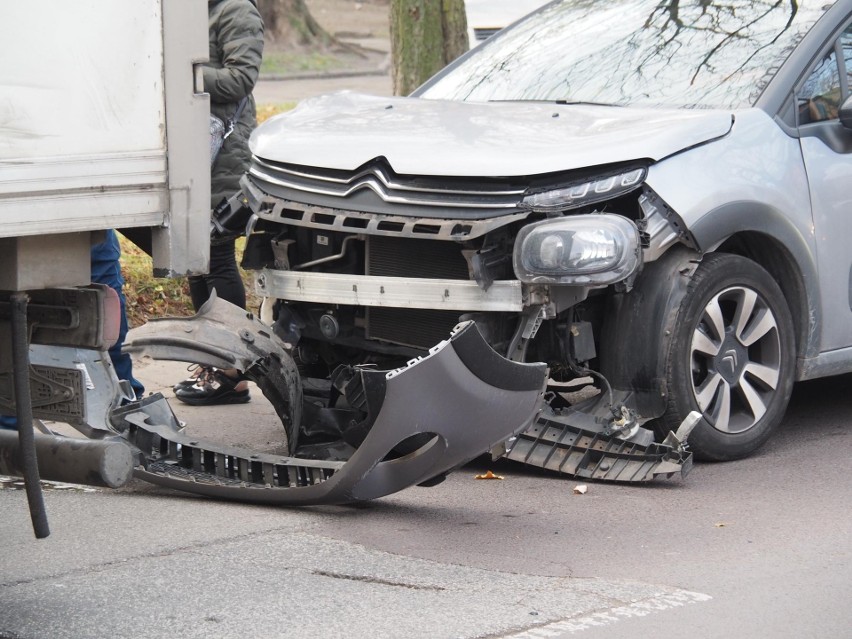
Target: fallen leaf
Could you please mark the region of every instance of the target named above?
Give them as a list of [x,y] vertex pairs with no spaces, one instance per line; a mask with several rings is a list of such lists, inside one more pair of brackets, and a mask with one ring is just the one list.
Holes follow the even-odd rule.
[[585,494],[587,491],[587,485],[578,485],[574,487],[573,492],[575,494]]
[[504,480],[504,476],[496,475],[489,469],[484,475],[476,475],[474,479],[481,480]]

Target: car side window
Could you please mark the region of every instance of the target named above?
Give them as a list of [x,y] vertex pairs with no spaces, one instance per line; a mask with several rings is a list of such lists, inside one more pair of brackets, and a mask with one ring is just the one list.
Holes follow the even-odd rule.
[[852,24],[844,30],[836,43],[842,53],[842,59],[838,61],[837,55],[838,47],[833,47],[819,62],[803,85],[798,94],[799,125],[837,119],[840,107],[845,97],[849,95],[849,88],[852,83]]
[[846,76],[847,92],[849,91],[849,87],[852,87],[852,26],[849,26],[841,36],[840,41],[842,53],[843,51],[844,64],[846,71]]
[[837,119],[840,105],[842,101],[842,92],[838,65],[835,51],[833,48],[818,64],[804,84],[798,96],[799,108],[799,125]]

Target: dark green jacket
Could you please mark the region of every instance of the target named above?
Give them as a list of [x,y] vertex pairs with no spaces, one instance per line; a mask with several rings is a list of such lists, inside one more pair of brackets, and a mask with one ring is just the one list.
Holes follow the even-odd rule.
[[263,53],[263,22],[253,0],[208,0],[209,32],[209,62],[203,66],[204,90],[211,95],[211,113],[226,122],[233,117],[239,102],[245,95],[249,98],[234,131],[225,142],[211,169],[211,208],[238,190],[240,177],[249,169],[250,156],[247,141],[256,124],[255,104],[251,93],[258,78]]

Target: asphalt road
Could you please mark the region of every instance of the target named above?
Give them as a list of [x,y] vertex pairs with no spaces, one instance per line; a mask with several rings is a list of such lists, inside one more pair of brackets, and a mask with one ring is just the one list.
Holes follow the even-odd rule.
[[[474,463],[434,488],[415,488],[359,507],[271,508],[218,502],[184,495],[138,482],[118,491],[47,490],[46,497],[52,533],[45,541],[33,539],[23,491],[0,490],[5,551],[0,566],[0,637],[224,637],[238,634],[273,637],[321,633],[327,637],[629,637],[686,635],[690,637],[852,637],[852,481],[849,376],[799,385],[778,436],[754,458],[730,464],[699,464],[686,479],[641,486],[590,484],[586,495],[573,495],[574,481],[508,463]],[[174,407],[190,432],[272,451],[280,444],[280,426],[255,388],[250,405],[213,408]],[[141,360],[135,367],[150,391],[165,389],[184,373],[180,365]],[[506,477],[502,480],[478,481],[473,476],[489,468]]]

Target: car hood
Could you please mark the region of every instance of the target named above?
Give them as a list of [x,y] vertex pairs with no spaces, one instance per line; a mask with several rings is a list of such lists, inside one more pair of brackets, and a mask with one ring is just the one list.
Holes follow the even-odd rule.
[[668,109],[641,109],[580,104],[572,105],[538,102],[502,102],[480,103],[397,97],[379,97],[347,92],[339,92],[302,101],[295,110],[273,118],[256,129],[250,140],[251,153],[263,160],[351,171],[376,158],[384,157],[397,174],[443,176],[492,177],[529,176],[640,159],[658,160],[682,150],[728,134],[734,117],[727,111]]

